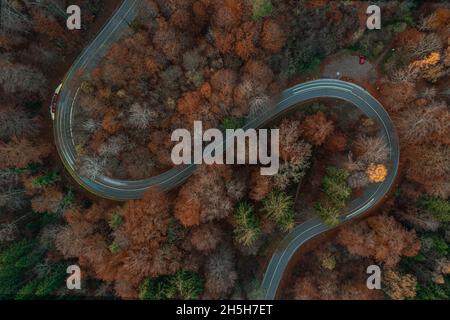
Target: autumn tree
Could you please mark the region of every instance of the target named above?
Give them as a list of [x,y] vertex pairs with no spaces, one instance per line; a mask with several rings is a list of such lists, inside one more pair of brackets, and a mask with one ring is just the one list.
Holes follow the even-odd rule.
[[407,143],[416,145],[422,143],[439,141],[446,142],[448,132],[450,129],[450,113],[447,104],[442,101],[440,102],[433,102],[433,103],[415,107],[401,113],[401,117],[398,121],[398,125],[400,133],[400,137]]
[[334,129],[333,122],[328,120],[323,112],[319,112],[314,115],[306,117],[302,124],[304,131],[303,135],[307,141],[314,145],[321,146],[329,136],[333,133]]
[[276,53],[280,51],[284,47],[286,40],[285,32],[282,29],[279,24],[272,20],[266,20],[263,25],[261,37],[261,44],[263,48],[271,52]]
[[399,261],[402,256],[415,256],[420,248],[420,243],[417,239],[414,231],[408,231],[401,226],[394,218],[386,215],[382,215],[368,218],[364,221],[352,225],[346,226],[340,231],[337,238],[338,242],[346,247],[350,253],[359,255],[365,257],[373,257],[377,262],[382,263],[389,267],[395,266]]
[[124,221],[123,228],[129,239],[136,245],[144,245],[148,248],[157,248],[160,242],[164,240],[167,234],[167,229],[169,221],[169,205],[167,196],[165,194],[149,191],[142,200],[136,200],[127,202],[123,210]]
[[186,189],[185,191],[181,190],[179,194],[177,200],[175,208],[175,215],[182,225],[186,227],[190,227],[195,226],[200,224],[200,219],[201,207],[200,203],[197,199],[193,198],[189,191]]
[[278,173],[274,178],[276,187],[283,190],[293,183],[300,183],[310,165],[310,160],[312,153],[312,146],[304,141],[302,138],[303,133],[300,122],[299,120],[293,120],[286,118],[280,123],[280,155],[283,162]]
[[31,203],[33,211],[41,213],[57,213],[61,206],[64,196],[64,194],[56,187],[52,187],[50,188],[46,188],[42,194],[37,195],[33,197]]
[[252,187],[249,194],[250,199],[254,200],[255,201],[260,201],[267,196],[267,195],[272,189],[273,180],[271,176],[265,176],[261,175],[260,170],[254,170],[251,175],[250,184]]
[[196,173],[182,187],[177,198],[175,208],[175,215],[184,226],[192,226],[197,225],[201,222],[208,222],[225,218],[232,212],[234,200],[227,193],[224,182],[231,178],[230,172],[229,168],[223,167],[223,170],[218,167],[204,167],[196,171]]
[[239,0],[226,0],[222,2],[216,4],[213,17],[213,24],[217,27],[225,30],[229,30],[234,27],[238,25],[241,20],[243,13],[244,5],[243,1]]
[[440,197],[445,198],[449,197],[449,180],[450,172],[448,164],[448,160],[450,155],[450,148],[446,145],[439,144],[437,145],[431,145],[411,146],[408,152],[409,156],[408,166],[406,170],[407,178],[421,184],[429,194]]
[[382,136],[376,136],[374,137],[361,135],[356,138],[353,144],[353,147],[357,156],[357,160],[361,161],[367,165],[373,163],[378,164],[385,163],[389,160],[390,152],[389,148],[384,137]]
[[406,298],[414,298],[416,295],[416,291],[417,281],[415,277],[409,274],[402,275],[397,271],[390,269],[383,271],[383,284],[384,290],[388,296],[392,299],[397,300],[402,300]]
[[24,138],[20,139],[14,137],[9,143],[5,143],[0,141],[0,169],[11,168],[25,168],[28,164],[33,163],[41,163],[51,152],[51,146],[45,143],[33,142]]
[[[77,257],[81,265],[92,271],[97,278],[117,283],[119,292],[126,297],[136,297],[139,284],[144,277],[154,277],[176,273],[182,266],[183,252],[172,244],[166,242],[169,222],[169,200],[165,194],[151,190],[140,200],[129,201],[121,208],[95,204],[82,213],[77,210],[69,210],[65,215],[68,225],[59,232],[56,238],[56,247],[66,258]],[[124,220],[113,229],[110,225],[111,218],[116,214],[119,209]],[[131,286],[123,286],[126,282]]]
[[210,101],[213,105],[217,105],[221,107],[224,111],[228,111],[233,104],[233,91],[237,81],[237,73],[230,69],[223,69],[218,71],[212,75],[211,80],[212,95]]
[[32,15],[34,22],[34,29],[38,32],[46,35],[51,41],[58,40],[62,40],[69,44],[72,42],[67,41],[69,37],[65,35],[67,35],[66,31],[61,25],[54,17],[47,14],[42,10],[33,10]]
[[332,241],[326,246],[322,246],[305,255],[298,265],[294,266],[296,273],[300,276],[290,279],[292,294],[293,299],[306,300],[368,300],[383,299],[383,293],[378,290],[369,290],[366,285],[367,274],[364,266],[369,262],[350,255],[344,250],[339,249]]
[[259,34],[258,24],[252,21],[242,23],[236,31],[235,53],[244,61],[250,61],[256,54],[258,50],[256,40]]
[[406,82],[401,82],[383,81],[380,86],[380,93],[379,98],[383,105],[388,111],[393,112],[397,112],[401,110],[409,107],[416,97],[417,93],[416,88],[414,83]]
[[165,19],[161,17],[157,18],[158,28],[155,34],[153,39],[153,43],[157,49],[162,51],[167,57],[171,61],[175,63],[179,62],[182,56],[183,51],[186,47],[187,41],[189,41],[189,37],[187,33],[182,33],[178,30],[175,30]]
[[217,225],[209,223],[210,224],[204,224],[191,230],[190,241],[193,246],[198,250],[204,252],[209,252],[215,249],[222,239],[223,237],[223,231]]

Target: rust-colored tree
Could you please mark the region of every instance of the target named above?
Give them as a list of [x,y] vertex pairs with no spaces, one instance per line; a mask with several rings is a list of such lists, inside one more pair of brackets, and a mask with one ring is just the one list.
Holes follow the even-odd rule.
[[278,53],[284,46],[286,42],[286,35],[285,31],[281,28],[279,24],[273,20],[266,20],[263,25],[263,28],[261,36],[261,44],[263,48],[273,53]]
[[323,112],[319,112],[311,116],[307,116],[302,124],[304,131],[304,136],[307,141],[314,145],[319,146],[323,144],[328,137],[332,134],[334,130],[334,126],[333,122],[328,120]]
[[405,229],[392,217],[384,215],[371,217],[361,222],[351,225],[345,226],[339,233],[337,238],[338,242],[346,247],[350,253],[359,255],[365,257],[372,257],[379,263],[383,263],[387,266],[391,267],[396,265],[402,256],[415,256],[418,252],[420,248],[420,242],[416,236],[415,231],[409,231]]
[[205,224],[201,226],[193,229],[192,229],[191,233],[190,240],[192,244],[197,250],[205,252],[209,252],[215,249],[223,237],[223,233],[219,226],[212,224]]
[[0,169],[13,168],[25,168],[28,164],[33,163],[41,163],[51,152],[51,147],[49,144],[41,142],[33,142],[29,140],[25,139],[21,139],[13,138],[9,143],[5,143],[0,141]]

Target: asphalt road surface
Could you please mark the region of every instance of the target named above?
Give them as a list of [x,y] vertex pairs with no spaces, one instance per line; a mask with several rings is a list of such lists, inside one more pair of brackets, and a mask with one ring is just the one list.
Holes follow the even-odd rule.
[[[160,175],[147,179],[136,181],[119,180],[103,176],[93,180],[80,176],[77,171],[76,151],[72,134],[73,109],[80,87],[79,72],[92,70],[101,61],[110,45],[119,39],[117,35],[124,34],[129,28],[129,23],[136,17],[138,0],[124,0],[119,8],[93,41],[83,52],[73,65],[64,79],[55,116],[54,127],[55,141],[62,160],[67,170],[80,185],[90,192],[104,198],[120,201],[135,199],[140,199],[147,190],[153,187],[157,187],[163,190],[169,190],[181,184],[194,173],[196,165],[188,165],[174,168]],[[391,120],[381,104],[364,89],[351,83],[333,79],[321,79],[297,85],[285,91],[271,101],[270,105],[259,113],[248,120],[243,129],[260,128],[284,114],[294,109],[305,102],[323,98],[334,98],[350,102],[379,124],[381,133],[385,136],[391,151],[390,156],[391,167],[387,179],[368,194],[353,202],[348,208],[347,213],[343,216],[342,221],[347,221],[363,214],[383,200],[393,184],[397,174],[400,154],[399,145],[394,126]],[[315,218],[296,227],[292,232],[287,235],[273,255],[265,273],[262,285],[263,292],[266,299],[274,299],[283,274],[291,258],[301,245],[310,239],[330,229],[317,218]]]

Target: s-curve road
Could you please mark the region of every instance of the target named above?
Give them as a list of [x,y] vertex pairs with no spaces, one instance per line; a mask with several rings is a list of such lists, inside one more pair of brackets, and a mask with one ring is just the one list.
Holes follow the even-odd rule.
[[[169,190],[181,184],[194,173],[196,166],[192,165],[176,167],[160,175],[146,179],[137,181],[120,180],[102,176],[92,180],[78,174],[77,156],[72,132],[73,110],[81,84],[79,77],[79,72],[87,72],[95,68],[103,58],[109,46],[117,40],[119,35],[129,32],[129,23],[137,16],[139,0],[124,0],[112,17],[92,42],[74,63],[63,81],[57,105],[54,123],[55,142],[62,160],[67,170],[78,183],[87,190],[101,197],[119,201],[124,201],[134,199],[140,199],[147,190],[153,187],[158,187],[164,190]],[[397,174],[400,154],[398,139],[392,122],[382,105],[365,90],[355,84],[333,79],[321,79],[297,85],[283,92],[271,101],[270,106],[248,120],[243,129],[260,128],[284,114],[294,109],[305,102],[322,98],[333,98],[347,101],[358,107],[361,111],[380,125],[380,134],[384,135],[390,148],[390,169],[387,179],[361,198],[354,201],[349,205],[342,221],[347,221],[363,214],[383,200],[393,184]],[[296,227],[283,241],[272,257],[265,273],[262,285],[266,299],[274,299],[284,271],[290,259],[302,244],[330,228],[322,223],[319,219],[315,218]]]
[[[334,98],[348,101],[357,107],[370,118],[375,120],[380,126],[381,134],[385,137],[390,150],[390,167],[389,173],[385,181],[349,204],[341,219],[341,223],[348,221],[362,215],[382,201],[394,184],[398,172],[400,153],[400,148],[395,128],[389,116],[380,103],[361,87],[351,83],[330,79],[323,79],[298,85],[285,91],[276,99],[274,108],[263,114],[257,122],[258,126],[262,125],[270,120],[308,100],[323,98]],[[333,228],[323,223],[319,218],[314,218],[298,226],[285,237],[273,254],[263,278],[262,287],[265,299],[272,300],[276,298],[276,293],[287,265],[294,254],[305,242]]]

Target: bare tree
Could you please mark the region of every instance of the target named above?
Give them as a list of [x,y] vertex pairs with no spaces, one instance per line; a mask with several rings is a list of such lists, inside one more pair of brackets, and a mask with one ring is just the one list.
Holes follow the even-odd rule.
[[150,126],[151,122],[156,120],[158,116],[158,112],[150,109],[138,103],[134,103],[131,107],[128,121],[131,126],[137,129],[143,130],[148,128]]
[[25,13],[25,8],[20,1],[15,1],[7,0],[5,1],[1,1],[0,20],[2,24],[2,29],[9,33],[12,32],[28,32],[32,28],[33,22],[31,18]]
[[81,159],[80,172],[81,175],[93,180],[104,174],[105,169],[104,171],[105,165],[104,160],[99,157],[91,156],[86,156]]
[[26,191],[15,188],[11,187],[13,186],[10,186],[6,187],[0,187],[0,207],[4,207],[11,210],[17,210],[23,208],[26,203],[25,192]]
[[436,88],[432,87],[426,87],[420,94],[420,96],[426,99],[431,100],[435,98],[437,93],[437,92]]
[[367,164],[374,163],[384,163],[389,160],[390,151],[384,137],[379,136],[375,137],[361,136],[357,138],[355,142],[355,146],[361,153],[359,157],[358,156],[358,161],[361,161]]
[[293,183],[300,183],[305,175],[307,170],[310,166],[309,159],[304,159],[304,161],[288,161],[281,164],[278,174],[274,176],[274,181],[275,185],[278,189],[283,190]]
[[392,80],[396,82],[415,82],[419,75],[419,69],[414,66],[413,64],[409,64],[407,67],[399,69],[395,71],[394,72],[392,76]]
[[39,242],[42,247],[46,248],[50,248],[54,247],[57,235],[63,228],[63,227],[59,225],[55,225],[51,224],[44,227],[40,233],[39,238]]
[[0,68],[2,71],[0,74],[0,84],[7,93],[14,94],[21,92],[33,93],[37,93],[42,95],[46,92],[47,88],[47,80],[43,74],[35,68],[23,65],[18,63],[14,64],[6,60],[0,60]]
[[434,33],[430,33],[422,37],[420,41],[417,43],[415,43],[408,48],[407,49],[411,52],[412,58],[422,58],[432,52],[439,51],[442,49],[442,43],[439,37],[439,36]]
[[31,120],[20,107],[13,108],[9,106],[0,109],[0,139],[6,140],[14,136],[18,137],[31,136],[37,133],[39,129],[39,123],[37,118]]
[[249,118],[255,118],[268,110],[269,106],[269,102],[270,100],[268,96],[266,95],[260,95],[254,97],[250,100],[249,107]]
[[234,258],[233,252],[227,247],[222,246],[210,256],[206,266],[206,279],[205,288],[208,294],[210,294],[212,298],[221,298],[230,293],[234,286],[237,276],[235,269]]
[[431,26],[432,24],[435,20],[437,16],[436,13],[433,13],[427,16],[422,16],[419,21],[418,25],[418,29],[421,31],[427,31],[431,30]]
[[404,139],[409,142],[422,142],[428,139],[433,139],[433,133],[440,133],[444,134],[448,132],[450,124],[449,123],[450,115],[447,104],[444,102],[435,102],[431,105],[424,108],[416,108],[403,112],[399,120],[399,131]]
[[369,184],[369,179],[366,173],[364,172],[356,172],[349,176],[347,183],[348,181],[349,186],[353,189],[363,188]]
[[18,231],[17,226],[13,223],[5,223],[0,225],[0,243],[5,242],[10,242],[15,240]]
[[238,177],[234,178],[226,184],[227,193],[233,200],[238,201],[242,199],[245,196],[246,192],[246,188],[247,188],[244,180],[243,180]]
[[8,169],[4,170],[0,170],[0,186],[11,185],[17,185],[17,184],[19,181],[19,175],[12,170]]
[[99,152],[102,157],[111,157],[119,155],[122,151],[123,150],[126,143],[126,137],[122,136],[116,136],[109,138],[108,141],[104,143],[101,147]]
[[100,123],[94,119],[90,118],[86,120],[81,124],[82,131],[83,130],[88,133],[91,134],[95,133],[99,128],[100,127]]

